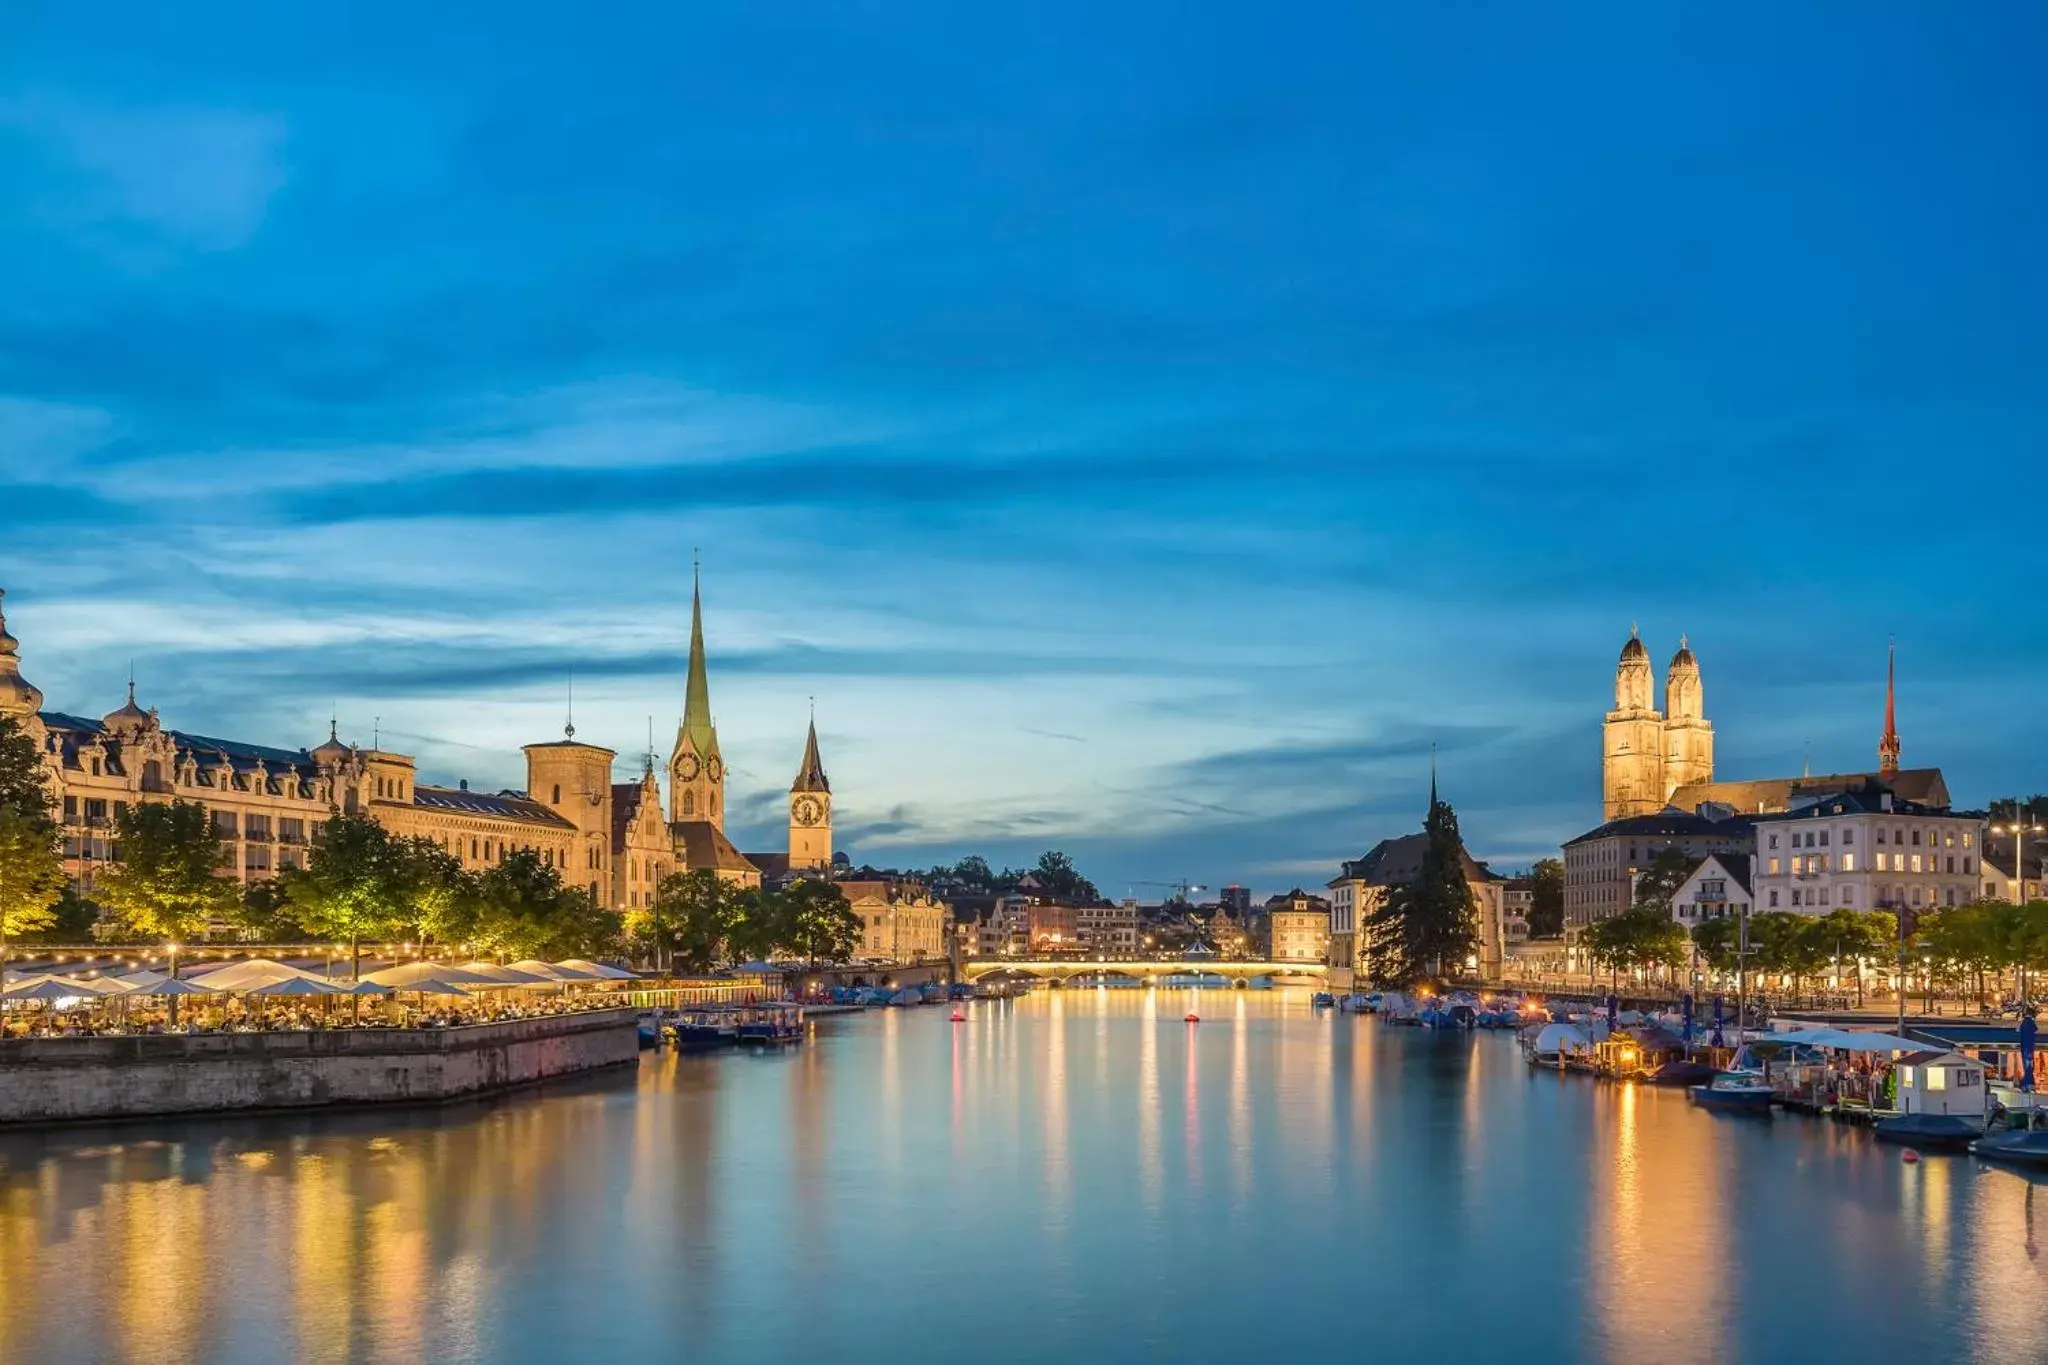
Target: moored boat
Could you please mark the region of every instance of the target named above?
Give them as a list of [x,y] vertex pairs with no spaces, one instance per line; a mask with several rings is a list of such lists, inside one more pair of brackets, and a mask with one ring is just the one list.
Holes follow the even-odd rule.
[[1687,1087],[1710,1084],[1716,1072],[1713,1066],[1685,1059],[1671,1059],[1663,1062],[1652,1069],[1643,1078],[1646,1084],[1661,1086],[1682,1086]]
[[793,1043],[801,1040],[803,1029],[803,1011],[799,1005],[771,1005],[749,1008],[740,1012],[737,1025],[737,1040],[742,1044],[764,1044],[771,1045]]
[[1761,1072],[1742,1070],[1718,1071],[1708,1084],[1688,1087],[1688,1093],[1693,1103],[1705,1108],[1769,1116],[1774,1097],[1773,1087]]
[[669,1040],[681,1051],[709,1051],[733,1045],[738,1039],[738,1023],[732,1011],[720,1009],[696,1009],[680,1011],[664,1028]]
[[1877,1119],[1873,1125],[1873,1134],[1880,1141],[1910,1144],[1915,1147],[1937,1150],[1967,1150],[1984,1135],[1983,1124],[1966,1116],[1908,1113]]
[[1317,992],[1312,997],[1311,1004],[1314,1009],[1326,1009],[1334,1007],[1336,1003],[1336,998],[1331,992]]
[[1975,1156],[2023,1165],[2048,1167],[2048,1129],[2014,1129],[1981,1136],[1968,1148]]

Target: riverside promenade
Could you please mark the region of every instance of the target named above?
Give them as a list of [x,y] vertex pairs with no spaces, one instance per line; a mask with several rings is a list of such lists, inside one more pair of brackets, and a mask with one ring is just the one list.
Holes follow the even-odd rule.
[[418,1029],[334,1029],[27,1038],[0,1040],[0,1126],[126,1119],[177,1114],[245,1112],[449,1101],[631,1062],[639,1056],[635,1010],[593,1009],[489,1023]]

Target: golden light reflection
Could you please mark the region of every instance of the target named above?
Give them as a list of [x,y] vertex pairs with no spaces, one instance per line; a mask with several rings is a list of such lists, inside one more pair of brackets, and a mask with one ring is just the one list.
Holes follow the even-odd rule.
[[1161,1210],[1164,1184],[1161,1143],[1161,1100],[1158,1049],[1160,1023],[1157,991],[1149,988],[1142,992],[1143,1000],[1140,1011],[1138,1136],[1141,1192],[1148,1214],[1156,1217]]
[[1065,991],[1050,992],[1046,1019],[1048,1037],[1045,1079],[1041,1095],[1044,1117],[1044,1177],[1048,1208],[1053,1212],[1055,1224],[1062,1225],[1071,1188],[1068,1113]]

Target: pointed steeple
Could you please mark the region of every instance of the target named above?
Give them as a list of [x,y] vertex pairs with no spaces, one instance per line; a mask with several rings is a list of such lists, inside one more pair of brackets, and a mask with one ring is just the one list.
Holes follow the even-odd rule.
[[708,757],[718,752],[716,735],[710,708],[701,611],[701,574],[699,568],[693,564],[693,592],[692,619],[685,702],[682,730],[699,754]]
[[1433,741],[1430,747],[1430,781],[1429,814],[1433,815],[1439,803],[1438,794],[1436,745]]
[[791,793],[816,792],[830,793],[830,785],[820,758],[815,723],[814,711],[808,731],[802,763],[791,789]]
[[1884,730],[1879,746],[1880,774],[1892,774],[1898,771],[1901,746],[1895,723],[1895,669],[1896,647],[1894,640],[1888,652],[1887,689]]

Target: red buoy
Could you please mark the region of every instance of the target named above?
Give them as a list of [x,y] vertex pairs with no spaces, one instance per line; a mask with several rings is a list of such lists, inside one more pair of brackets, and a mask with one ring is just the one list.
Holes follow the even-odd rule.
[[1191,1011],[1184,1017],[1184,1021],[1191,1024],[1200,1022],[1200,1016],[1195,1012]]
[[958,1023],[966,1022],[966,1017],[963,1011],[957,1008],[952,1011],[950,1018],[951,1022]]
[[1917,1164],[1920,1159],[1919,1153],[1915,1149],[1907,1148],[1902,1152],[1902,1161],[1906,1164]]

